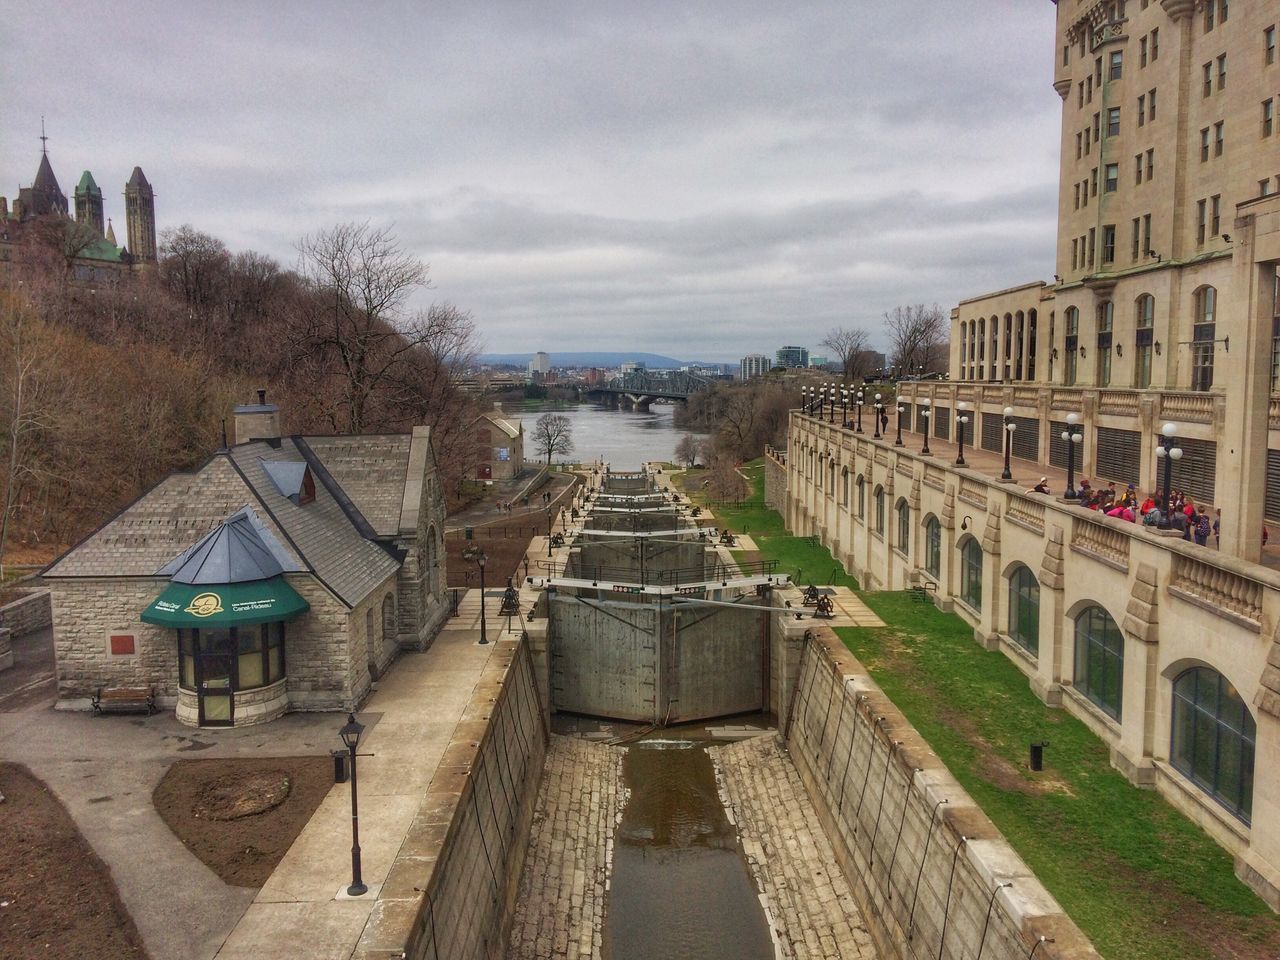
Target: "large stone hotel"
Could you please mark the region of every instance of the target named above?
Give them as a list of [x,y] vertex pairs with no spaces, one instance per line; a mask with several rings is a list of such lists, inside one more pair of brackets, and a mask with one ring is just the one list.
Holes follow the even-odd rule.
[[[964,300],[951,314],[950,382],[905,383],[897,394],[907,442],[901,446],[812,413],[793,414],[788,449],[771,454],[769,490],[794,532],[817,535],[867,588],[919,587],[972,624],[979,642],[1006,652],[1041,697],[1082,719],[1110,745],[1113,764],[1136,784],[1157,789],[1235,854],[1238,875],[1280,909],[1280,563],[1280,154],[1280,6],[1272,0],[1060,0],[1056,6],[1054,89],[1063,101],[1056,277]],[[1158,440],[1168,423],[1179,451],[1172,485],[1221,516],[1220,543],[1202,546],[1029,490],[1047,463],[1064,468],[1070,454],[1080,477],[1155,492],[1163,465]],[[979,448],[999,453],[1010,436],[1014,483],[954,463],[957,427]],[[1064,441],[1069,422],[1083,442]]]

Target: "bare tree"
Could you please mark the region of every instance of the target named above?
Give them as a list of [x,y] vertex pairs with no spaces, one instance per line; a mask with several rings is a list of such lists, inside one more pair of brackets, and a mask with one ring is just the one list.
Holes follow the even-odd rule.
[[945,341],[948,329],[948,317],[937,303],[931,307],[919,304],[896,307],[884,315],[885,325],[891,342],[890,364],[904,374],[918,374],[934,372],[933,367],[939,354],[938,345]]
[[197,230],[188,223],[174,229],[167,229],[161,233],[160,276],[167,288],[191,308],[201,308],[212,305],[221,298],[231,260],[227,247],[221,240]]
[[832,329],[822,341],[821,345],[830,349],[836,356],[840,363],[844,379],[850,381],[865,377],[869,373],[870,357],[870,336],[864,329],[837,327]]
[[550,466],[552,454],[566,455],[573,451],[572,426],[568,417],[561,414],[544,413],[537,420],[530,437],[536,451],[546,456],[546,462]]
[[678,441],[675,448],[674,455],[678,462],[683,463],[690,469],[694,466],[702,451],[701,441],[691,433],[685,433]]

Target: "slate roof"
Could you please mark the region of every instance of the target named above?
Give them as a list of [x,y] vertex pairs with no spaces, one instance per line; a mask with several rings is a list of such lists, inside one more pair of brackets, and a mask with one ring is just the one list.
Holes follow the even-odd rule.
[[[265,441],[254,441],[220,452],[194,473],[170,475],[43,571],[46,578],[85,577],[155,577],[178,557],[247,504],[260,529],[278,542],[285,558],[299,569],[311,571],[348,605],[354,606],[398,569],[402,559],[373,539],[397,533],[408,465],[409,436],[382,437],[283,438],[276,447]],[[268,475],[266,463],[315,461],[316,500],[300,507],[283,494]],[[369,520],[362,511],[367,504],[375,520]],[[353,488],[344,490],[344,475]]]
[[142,171],[140,166],[135,166],[127,183],[126,186],[136,187],[150,189],[150,185]]
[[486,419],[513,439],[520,435],[520,425],[519,421],[513,421],[508,419],[502,414],[495,410],[482,413],[481,418]]
[[62,196],[61,191],[47,154],[42,154],[38,169],[32,188],[38,191],[43,191],[52,195]]
[[169,576],[172,581],[185,584],[227,584],[258,581],[301,569],[288,555],[281,544],[265,527],[247,504],[225,520],[199,541],[160,569],[159,574]]

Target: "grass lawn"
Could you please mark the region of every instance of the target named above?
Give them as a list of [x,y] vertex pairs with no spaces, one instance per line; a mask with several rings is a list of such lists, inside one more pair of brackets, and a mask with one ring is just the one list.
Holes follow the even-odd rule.
[[[1002,653],[985,651],[974,642],[972,629],[958,617],[912,601],[906,593],[864,593],[863,598],[888,626],[878,629],[840,628],[836,632],[928,742],[1105,957],[1115,960],[1192,960],[1197,957],[1272,960],[1280,956],[1280,919],[1233,875],[1231,856],[1154,792],[1136,788],[1109,766],[1106,745],[1065,711],[1047,708],[1035,697],[1022,673]],[[835,564],[827,550],[784,533],[780,516],[762,505],[718,510],[722,525],[753,536],[764,559],[776,559],[793,572],[800,565],[822,584]],[[1033,775],[1025,766],[1029,742],[1047,740],[1045,771]],[[762,467],[752,463],[745,468],[758,500],[762,500]]]

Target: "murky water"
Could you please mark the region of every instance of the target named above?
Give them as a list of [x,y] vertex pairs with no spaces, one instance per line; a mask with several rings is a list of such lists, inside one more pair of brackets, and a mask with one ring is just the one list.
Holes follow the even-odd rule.
[[[672,418],[674,407],[669,404],[654,404],[649,412],[634,412],[609,409],[601,405],[588,403],[549,403],[532,402],[525,404],[505,403],[504,410],[523,421],[526,437],[532,432],[537,416],[548,411],[563,414],[570,419],[574,449],[568,457],[555,456],[555,460],[589,461],[602,459],[610,463],[615,471],[638,470],[645,461],[655,460],[672,461],[675,445],[684,433],[673,425]],[[537,460],[531,441],[526,440],[526,459]]]
[[607,960],[772,960],[775,955],[764,913],[739,845],[735,827],[729,822],[717,792],[712,763],[703,743],[668,736],[639,742],[629,748],[623,764],[624,783],[631,792],[615,840],[611,885],[606,910],[604,955]]

